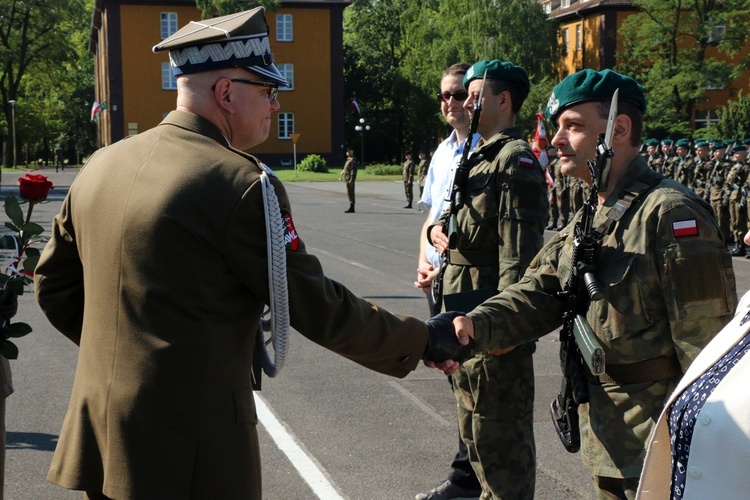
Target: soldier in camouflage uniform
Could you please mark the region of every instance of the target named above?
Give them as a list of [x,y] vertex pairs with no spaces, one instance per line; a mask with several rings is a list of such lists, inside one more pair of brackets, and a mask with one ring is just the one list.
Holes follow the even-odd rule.
[[646,148],[646,155],[645,159],[648,166],[653,169],[656,170],[653,164],[654,160],[659,156],[658,148],[659,150],[659,140],[651,138],[653,139],[649,139],[645,142]]
[[694,160],[688,154],[690,151],[690,141],[687,139],[681,139],[676,142],[676,155],[673,159],[673,166],[672,168],[675,174],[675,180],[676,180],[685,186],[691,186],[695,170]]
[[345,181],[347,189],[347,193],[350,204],[349,208],[344,213],[355,213],[355,185],[357,173],[357,162],[354,154],[354,150],[351,146],[346,149],[347,159],[338,179]]
[[557,175],[555,171],[555,166],[551,160],[544,168],[549,172],[549,176],[552,181],[552,185],[547,179],[547,185],[549,205],[549,216],[548,223],[546,227],[547,230],[556,230],[560,213],[558,202],[558,198],[556,184]]
[[691,189],[699,196],[709,202],[710,181],[712,166],[710,156],[709,158],[710,148],[708,142],[704,141],[696,141],[695,147],[694,170],[693,179],[690,185]]
[[744,235],[747,231],[746,190],[745,186],[748,179],[748,166],[745,161],[747,154],[747,148],[743,145],[738,145],[733,148],[733,158],[734,163],[728,172],[725,187],[730,192],[729,199],[729,204],[730,226],[735,245],[732,251],[733,256],[743,257],[747,255],[743,239]]
[[424,190],[425,180],[428,170],[430,161],[427,157],[427,153],[424,151],[419,151],[419,158],[420,160],[417,169],[417,176],[419,191],[420,200]]
[[412,155],[411,151],[406,151],[404,155],[406,159],[403,164],[402,180],[404,185],[406,199],[407,203],[403,208],[411,209],[413,200],[413,183],[416,164],[412,159]]
[[731,164],[725,160],[726,145],[722,142],[714,142],[712,148],[713,158],[711,161],[710,186],[710,203],[721,230],[725,238],[725,243],[728,244],[731,240],[731,236],[729,220],[729,191],[725,190],[726,175],[731,167]]
[[[634,80],[611,71],[584,70],[569,76],[554,88],[546,113],[560,125],[552,143],[558,147],[564,174],[590,179],[586,160],[595,156],[598,135],[606,130],[610,99],[615,89],[619,88],[619,102],[612,147],[614,151],[606,191],[601,193],[593,227],[602,227],[604,234],[595,257],[596,275],[603,287],[604,299],[591,303],[585,316],[606,353],[605,376],[589,378],[590,402],[579,407],[582,458],[591,471],[599,498],[634,498],[649,436],[666,400],[685,369],[707,343],[731,318],[737,302],[732,262],[709,206],[684,186],[652,172],[638,154],[638,144],[646,103],[642,89]],[[573,231],[571,225],[551,239],[534,259],[523,279],[468,313],[453,320],[462,343],[473,337],[477,348],[484,351],[524,344],[560,327],[566,306],[557,296],[565,288],[572,258]],[[451,373],[457,365],[449,362],[438,365],[444,372]]]
[[652,168],[666,177],[671,179],[675,179],[675,176],[673,160],[676,155],[672,151],[673,141],[669,139],[661,140],[661,155],[656,157],[652,162]]
[[[470,95],[463,106],[473,110],[483,85],[483,74],[487,75],[482,101],[482,110],[477,132],[482,138],[469,158],[471,169],[466,187],[465,206],[455,215],[456,245],[447,252],[448,265],[444,275],[444,305],[447,310],[470,310],[484,299],[517,282],[542,244],[548,208],[547,187],[543,170],[528,143],[522,140],[521,129],[513,124],[530,88],[527,72],[522,68],[507,62],[485,60],[474,64],[463,78]],[[457,400],[460,434],[468,448],[470,460],[482,485],[482,499],[533,500],[535,488],[535,448],[533,430],[534,373],[532,358],[536,343],[529,342],[508,352],[488,350],[475,354],[453,375],[454,391]],[[442,252],[447,250],[447,238],[443,232],[449,217],[445,215],[428,230],[432,244]]]

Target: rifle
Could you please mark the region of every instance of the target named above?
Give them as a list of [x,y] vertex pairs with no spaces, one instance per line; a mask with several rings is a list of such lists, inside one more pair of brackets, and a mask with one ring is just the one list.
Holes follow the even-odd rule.
[[[473,140],[473,137],[477,130],[482,108],[482,100],[487,77],[487,70],[485,70],[482,81],[482,86],[472,113],[469,132],[464,144],[461,158],[455,173],[449,198],[450,204],[450,215],[447,224],[443,226],[443,231],[449,238],[449,249],[456,249],[457,235],[455,228],[455,216],[465,203],[466,186],[471,168],[468,163],[468,158]],[[448,255],[444,255],[441,262],[441,268],[432,288],[433,299],[435,310],[439,312],[442,308],[443,290],[443,278],[449,262]]]
[[554,426],[566,450],[575,454],[580,448],[580,435],[577,407],[589,401],[588,376],[604,374],[605,364],[604,353],[585,316],[591,300],[596,301],[603,299],[602,288],[594,276],[595,266],[594,259],[601,237],[593,228],[593,222],[597,207],[599,191],[607,189],[609,166],[614,153],[611,148],[618,101],[619,90],[616,90],[612,98],[606,134],[599,134],[596,161],[588,161],[592,182],[590,197],[584,201],[581,219],[575,224],[572,262],[565,289],[558,296],[566,301],[566,310],[563,316],[563,326],[560,333],[560,358],[563,375],[561,390],[557,397],[551,402],[550,411]]

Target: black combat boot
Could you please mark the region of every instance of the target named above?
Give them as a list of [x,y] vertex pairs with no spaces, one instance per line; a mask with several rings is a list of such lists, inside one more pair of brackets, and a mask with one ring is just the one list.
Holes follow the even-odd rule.
[[546,230],[555,230],[557,226],[557,219],[551,219],[547,226],[546,225]]
[[349,209],[344,212],[346,213],[355,213],[354,204],[350,204],[350,205]]
[[732,256],[742,257],[746,256],[746,250],[744,242],[738,242],[735,246],[731,253]]

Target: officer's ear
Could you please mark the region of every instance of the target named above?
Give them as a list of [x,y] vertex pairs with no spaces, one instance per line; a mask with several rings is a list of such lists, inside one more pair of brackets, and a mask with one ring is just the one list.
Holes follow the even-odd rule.
[[214,94],[214,98],[219,106],[228,111],[232,111],[232,106],[231,102],[232,98],[231,92],[232,84],[229,78],[221,78],[211,87]]

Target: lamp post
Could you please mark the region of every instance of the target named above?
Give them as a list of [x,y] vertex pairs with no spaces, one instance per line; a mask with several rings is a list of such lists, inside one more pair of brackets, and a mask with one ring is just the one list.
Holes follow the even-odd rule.
[[13,168],[15,169],[17,165],[16,142],[16,137],[15,114],[15,110],[16,100],[9,100],[8,102],[11,106],[12,139],[13,155]]
[[360,117],[359,121],[360,125],[355,126],[356,131],[360,132],[361,136],[361,161],[363,169],[365,165],[364,158],[364,134],[365,130],[370,131],[370,126],[365,124],[365,119]]

